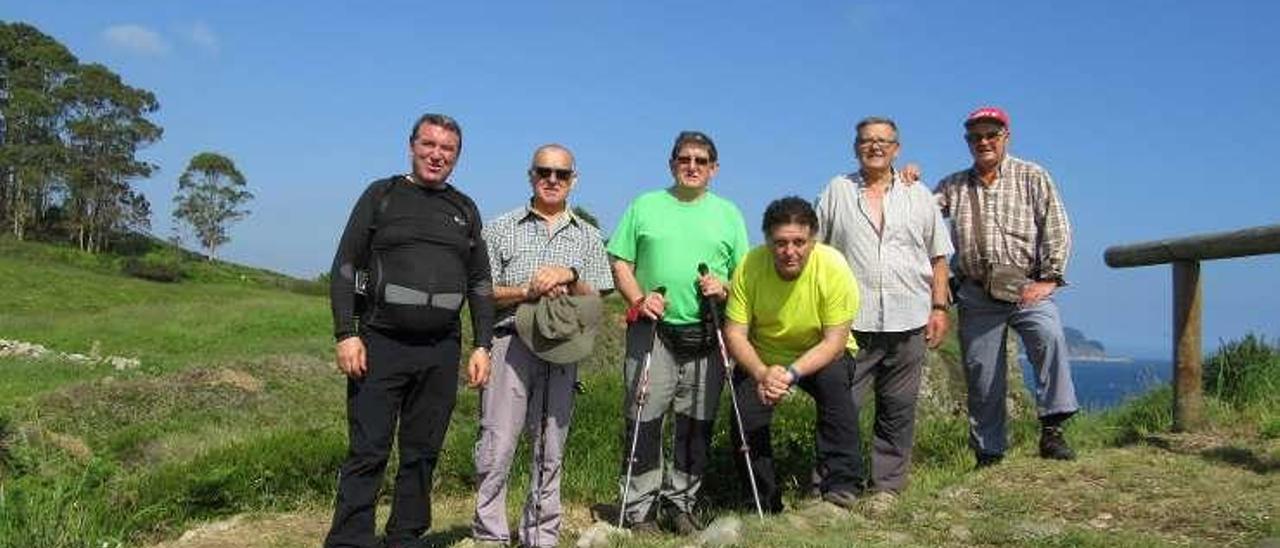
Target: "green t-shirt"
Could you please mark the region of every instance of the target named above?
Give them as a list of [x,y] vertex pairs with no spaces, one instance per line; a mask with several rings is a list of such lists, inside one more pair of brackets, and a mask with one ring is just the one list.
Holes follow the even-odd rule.
[[705,263],[711,272],[722,280],[728,280],[749,249],[745,224],[741,213],[733,203],[708,191],[696,201],[682,202],[665,189],[643,193],[631,203],[618,224],[607,245],[607,250],[612,256],[634,263],[636,278],[642,290],[648,292],[659,286],[666,286],[666,307],[663,322],[679,326],[699,322],[698,264]]
[[[784,280],[778,275],[773,263],[773,255],[767,245],[753,248],[733,277],[726,313],[728,320],[748,326],[749,339],[765,365],[788,365],[821,341],[824,327],[850,322],[856,317],[859,307],[859,288],[846,259],[834,248],[818,242],[812,251],[804,268],[795,280]],[[857,351],[857,343],[850,331],[846,345],[851,354]]]

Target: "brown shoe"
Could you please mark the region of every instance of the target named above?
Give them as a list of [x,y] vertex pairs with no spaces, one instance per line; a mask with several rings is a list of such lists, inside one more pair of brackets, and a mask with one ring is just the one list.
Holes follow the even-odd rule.
[[640,535],[657,535],[661,533],[661,530],[656,521],[651,519],[649,520],[626,524],[626,528],[630,530],[633,534]]
[[688,536],[696,534],[702,529],[693,515],[687,512],[680,512],[671,517],[670,531],[681,536]]
[[1062,427],[1058,426],[1046,426],[1041,428],[1041,436],[1039,442],[1039,450],[1041,458],[1057,460],[1074,460],[1076,456],[1075,452],[1071,448],[1065,440]]

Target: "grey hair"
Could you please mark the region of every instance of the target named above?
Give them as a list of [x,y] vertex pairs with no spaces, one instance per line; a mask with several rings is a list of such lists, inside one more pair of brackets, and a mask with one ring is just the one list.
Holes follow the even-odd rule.
[[874,116],[870,116],[864,118],[857,123],[855,127],[855,142],[863,127],[870,125],[877,125],[881,124],[890,126],[893,129],[896,139],[898,135],[898,129],[895,122],[891,119],[887,117]]

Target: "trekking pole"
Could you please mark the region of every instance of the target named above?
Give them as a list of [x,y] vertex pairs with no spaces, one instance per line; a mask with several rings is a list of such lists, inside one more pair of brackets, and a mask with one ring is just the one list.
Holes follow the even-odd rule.
[[[726,381],[730,389],[731,406],[740,436],[741,445],[739,449],[746,464],[749,481],[758,516],[763,520],[764,516],[761,501],[754,473],[749,446],[742,423],[741,416],[732,377],[732,366],[728,358],[727,352],[720,326],[719,310],[709,297],[703,296],[712,317],[718,344],[718,349],[724,365],[724,372]],[[709,269],[705,263],[699,263],[698,268],[699,276],[708,275]]]
[[546,441],[548,418],[548,401],[550,396],[551,364],[544,361],[543,364],[545,369],[542,396],[539,445],[535,464],[537,468],[536,482],[534,486],[535,506],[535,513],[532,525],[532,531],[534,535],[533,546],[539,546],[543,498],[543,482],[544,476]]
[[[619,507],[618,523],[617,527],[622,528],[624,524],[626,505],[630,481],[632,477],[638,443],[641,415],[647,399],[648,394],[649,374],[653,348],[656,343],[658,330],[658,320],[652,320],[653,332],[649,347],[645,354],[642,367],[636,385],[635,401],[636,409],[633,429],[627,463],[627,469],[623,485],[622,496]],[[660,286],[654,290],[660,294],[665,294],[665,288]]]

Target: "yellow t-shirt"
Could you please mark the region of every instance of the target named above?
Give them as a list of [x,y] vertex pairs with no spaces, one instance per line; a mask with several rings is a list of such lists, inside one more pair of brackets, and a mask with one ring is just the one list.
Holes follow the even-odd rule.
[[[821,341],[823,327],[850,322],[856,317],[859,307],[859,288],[846,259],[835,248],[817,242],[800,274],[795,280],[783,280],[776,272],[771,251],[766,245],[753,248],[733,275],[726,315],[730,321],[748,326],[749,340],[766,365],[788,365]],[[850,332],[846,345],[851,354],[857,350],[856,340]]]

